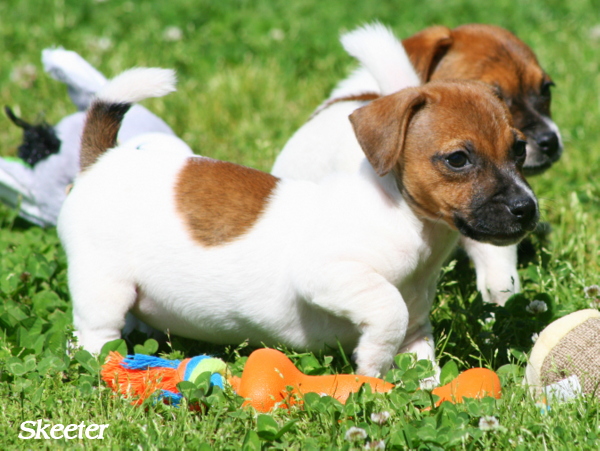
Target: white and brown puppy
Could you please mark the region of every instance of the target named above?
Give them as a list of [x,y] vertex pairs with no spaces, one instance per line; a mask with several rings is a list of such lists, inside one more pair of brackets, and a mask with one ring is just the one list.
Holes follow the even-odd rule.
[[520,173],[526,155],[523,135],[513,127],[508,109],[487,85],[475,82],[436,82],[383,97],[352,113],[351,120],[367,158],[357,174],[331,175],[319,183],[285,180],[245,167],[189,154],[186,146],[163,135],[156,142],[151,138],[113,148],[121,117],[131,102],[172,90],[172,73],[154,69],[138,69],[122,74],[106,86],[91,107],[84,132],[82,170],[60,214],[58,230],[68,258],[69,285],[74,305],[74,322],[81,345],[96,353],[105,342],[119,337],[129,311],[148,324],[174,334],[215,343],[285,344],[298,349],[314,350],[339,344],[355,355],[358,374],[377,375],[389,368],[397,351],[406,350],[434,360],[429,314],[440,268],[461,232],[497,244],[515,243],[534,227],[538,218],[537,200]]
[[[372,24],[343,35],[342,42],[346,50],[362,63],[361,67],[334,89],[330,97],[317,110],[311,119],[290,138],[275,162],[272,173],[279,177],[317,181],[333,172],[358,172],[362,159],[362,153],[347,116],[354,110],[379,97],[409,86],[417,86],[423,82],[448,79],[481,80],[492,86],[509,107],[512,114],[515,127],[524,132],[527,138],[527,156],[523,170],[526,175],[542,172],[558,159],[563,149],[558,129],[550,117],[550,88],[552,81],[540,67],[535,56],[526,44],[504,29],[489,25],[467,25],[451,30],[446,27],[432,27],[400,42],[389,29],[379,24]],[[510,296],[520,290],[516,246],[500,247],[474,241],[466,234],[460,242],[476,265],[477,285],[485,301],[503,305]]]

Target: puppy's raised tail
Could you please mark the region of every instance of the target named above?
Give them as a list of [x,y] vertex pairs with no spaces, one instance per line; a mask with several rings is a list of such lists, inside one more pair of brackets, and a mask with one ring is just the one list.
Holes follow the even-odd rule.
[[420,86],[420,80],[401,42],[390,29],[378,22],[361,27],[341,36],[341,43],[346,51],[363,65],[376,81],[383,95],[391,94],[403,88]]
[[149,68],[135,68],[122,73],[110,81],[98,92],[88,111],[82,137],[80,160],[80,168],[82,172],[95,163],[102,154],[116,145],[117,137],[123,118],[134,102],[138,102],[146,98],[163,96],[175,90],[176,79],[175,72],[169,69]]

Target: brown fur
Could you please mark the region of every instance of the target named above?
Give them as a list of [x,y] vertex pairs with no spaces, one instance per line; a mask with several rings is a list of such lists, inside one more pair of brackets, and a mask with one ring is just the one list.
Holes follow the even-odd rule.
[[82,140],[80,158],[80,169],[83,171],[96,162],[99,156],[109,149],[115,147],[117,140],[117,136],[124,116],[131,106],[131,104],[121,103],[114,104],[96,100],[92,105],[88,111],[82,136]]
[[[453,214],[461,211],[468,216],[473,197],[478,195],[491,196],[498,187],[497,167],[519,171],[511,154],[516,138],[523,138],[522,134],[512,127],[511,118],[505,104],[498,98],[490,87],[481,82],[431,82],[422,87],[403,90],[395,94],[381,98],[354,112],[350,117],[360,144],[373,167],[381,176],[393,169],[404,196],[420,214],[431,219],[442,219],[454,228]],[[462,172],[452,171],[444,162],[444,157],[464,148],[470,148],[477,163],[476,170]]]
[[433,72],[441,59],[453,43],[452,35],[452,31],[448,28],[444,26],[432,26],[402,41],[404,47],[414,67],[422,81],[425,82],[430,80]]
[[351,101],[372,101],[382,96],[378,93],[370,92],[360,94],[356,95],[353,95],[342,97],[332,99],[326,102],[319,110],[320,111],[325,108],[333,104],[338,102]]
[[[498,94],[506,103],[512,115],[515,127],[524,131],[542,114],[550,117],[550,98],[541,96],[542,84],[551,82],[550,78],[541,68],[535,55],[530,48],[513,34],[503,28],[491,25],[477,24],[469,24],[452,29],[442,26],[430,27],[402,41],[408,55],[423,83],[436,80],[477,80],[482,81],[494,87]],[[332,99],[328,104],[346,100],[374,100],[372,93],[365,97],[360,96]]]
[[[451,30],[447,29],[448,35],[440,34],[439,27],[429,28],[403,41],[410,58],[418,66],[424,59],[431,62],[431,67],[419,70],[420,76],[425,72],[431,74],[423,81],[451,79],[479,80],[498,88],[510,108],[514,103],[514,99],[539,92],[543,82],[550,79],[541,68],[535,55],[530,48],[513,34],[506,30],[497,26],[477,24],[469,24]],[[437,51],[437,58],[423,58],[423,54],[428,55]],[[522,128],[521,124],[515,123],[518,128]]]
[[206,158],[192,157],[182,170],[175,188],[176,207],[191,234],[196,241],[205,246],[215,246],[229,242],[248,232],[259,218],[267,205],[269,198],[276,186],[279,179],[267,173],[230,163],[213,160]]
[[[538,96],[544,82],[551,82],[550,77],[542,70],[533,51],[512,33],[500,27],[480,24],[469,24],[452,29],[443,26],[430,27],[404,40],[403,44],[422,81],[459,79],[483,81],[495,87],[510,109],[515,126],[523,131],[531,121],[528,99]],[[550,99],[546,105],[541,106],[538,111],[550,117]]]

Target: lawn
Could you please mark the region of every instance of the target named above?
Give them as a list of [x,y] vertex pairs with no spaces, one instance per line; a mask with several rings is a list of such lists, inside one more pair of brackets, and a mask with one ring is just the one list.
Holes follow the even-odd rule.
[[[375,395],[364,389],[343,405],[329,398],[307,397],[305,405],[264,415],[240,407],[243,400],[228,390],[189,389],[182,409],[150,402],[139,408],[112,394],[99,379],[99,362],[83,351],[66,350],[72,327],[65,258],[55,231],[28,225],[5,206],[0,207],[0,449],[32,449],[60,445],[71,448],[162,449],[362,449],[367,443],[389,449],[598,449],[600,445],[600,403],[590,395],[543,409],[520,383],[533,336],[553,320],[580,309],[599,306],[600,300],[586,296],[585,287],[600,284],[600,176],[600,14],[599,0],[536,0],[483,2],[471,0],[367,1],[351,5],[345,1],[216,0],[127,1],[121,0],[6,0],[0,4],[0,101],[29,121],[44,119],[52,125],[75,110],[63,86],[44,73],[39,54],[46,47],[61,46],[79,53],[109,77],[133,66],[159,66],[178,70],[178,93],[144,102],[199,154],[227,160],[268,171],[284,143],[355,64],[339,45],[339,33],[376,19],[392,27],[401,38],[432,24],[493,23],[510,29],[531,46],[555,83],[552,110],[565,142],[564,156],[548,173],[529,179],[540,200],[542,220],[551,226],[522,245],[520,271],[524,291],[503,307],[484,305],[475,288],[473,269],[460,253],[444,268],[432,316],[440,361],[447,377],[477,365],[497,370],[503,383],[503,397],[429,409],[432,398],[415,383],[428,368],[401,357],[388,378],[399,384],[390,395]],[[54,424],[108,424],[102,439],[19,440],[21,422],[39,420]],[[173,337],[157,351],[174,358],[209,353],[224,358],[238,374],[249,352],[244,346],[218,347]],[[301,369],[311,375],[353,371],[345,356],[330,348],[317,356],[284,350]],[[2,116],[0,131],[0,156],[15,156],[22,132]],[[140,334],[132,337],[129,351],[154,352],[157,345]],[[546,301],[549,311],[535,317],[524,309],[533,299]],[[363,428],[369,436],[353,440],[347,433],[352,426]],[[185,407],[198,399],[206,406],[199,413]],[[390,419],[377,421],[380,412],[390,412]]]

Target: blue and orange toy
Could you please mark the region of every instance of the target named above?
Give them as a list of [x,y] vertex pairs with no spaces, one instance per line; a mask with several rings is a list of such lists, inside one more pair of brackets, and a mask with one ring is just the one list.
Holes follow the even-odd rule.
[[[168,360],[140,355],[124,357],[117,353],[111,353],[102,369],[102,377],[113,390],[140,403],[157,392],[159,397],[167,402],[178,403],[182,397],[176,385],[182,381],[195,381],[198,376],[207,371],[212,372],[211,383],[222,388],[227,383],[239,395],[246,399],[244,405],[250,405],[260,412],[267,412],[276,407],[285,407],[302,401],[302,396],[311,392],[330,396],[344,403],[351,393],[357,392],[363,384],[370,384],[372,392],[385,393],[393,389],[394,385],[378,378],[346,374],[314,376],[306,375],[299,371],[285,354],[277,350],[265,348],[254,351],[248,358],[241,377],[232,376],[227,371],[226,365],[222,360],[206,356],[201,356],[183,360]],[[499,378],[493,371],[482,368],[475,368],[462,373],[450,383],[434,389],[432,393],[440,397],[436,405],[444,401],[459,403],[466,397],[479,398],[486,396],[501,397],[501,388]]]

